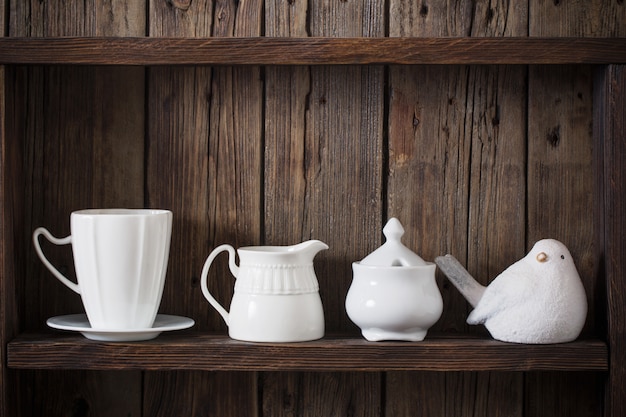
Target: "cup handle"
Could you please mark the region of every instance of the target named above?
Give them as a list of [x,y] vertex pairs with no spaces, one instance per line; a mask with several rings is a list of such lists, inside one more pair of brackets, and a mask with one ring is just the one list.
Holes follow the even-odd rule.
[[239,269],[235,262],[235,250],[232,246],[225,244],[214,249],[208,257],[204,265],[201,276],[201,288],[204,295],[208,301],[218,312],[222,317],[227,325],[229,325],[229,314],[219,302],[213,297],[208,288],[207,282],[209,269],[213,261],[217,256],[220,253],[224,251],[228,251],[229,257],[229,267],[233,275],[237,277]]
[[33,232],[33,241],[36,252],[42,262],[50,271],[58,279],[64,284],[76,293],[80,294],[80,290],[79,285],[69,280],[50,263],[43,253],[39,241],[39,236],[42,235],[52,243],[58,245],[65,245],[71,243],[71,235],[61,239],[54,237],[47,229],[40,227]]

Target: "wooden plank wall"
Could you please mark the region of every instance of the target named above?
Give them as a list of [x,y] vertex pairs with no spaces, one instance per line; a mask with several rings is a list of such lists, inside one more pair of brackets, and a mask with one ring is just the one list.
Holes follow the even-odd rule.
[[[593,175],[592,122],[592,90],[593,84],[591,68],[530,66],[528,78],[528,199],[527,230],[529,242],[548,236],[553,236],[567,244],[583,277],[590,307],[585,332],[589,332],[598,325],[596,315],[605,316],[604,306],[594,303],[598,296],[594,291],[601,281],[599,275],[600,263],[595,246],[601,243],[594,241],[594,231],[598,221],[593,212],[593,188],[596,180]],[[582,2],[574,7],[572,2],[558,2],[557,6],[548,2],[530,1],[529,36],[591,36],[622,37],[626,35],[626,8],[615,2]],[[601,380],[598,375],[545,373],[531,373],[526,378],[525,387],[527,394],[526,405],[529,415],[593,415],[594,410],[601,410],[602,398],[597,391]],[[568,402],[546,401],[546,398],[568,397]]]
[[[625,227],[624,216],[620,215],[624,210],[624,204],[621,198],[626,170],[622,162],[626,154],[626,111],[626,94],[626,65],[610,65],[595,71],[594,111],[600,123],[594,124],[594,135],[599,148],[595,154],[596,167],[604,171],[605,177],[603,183],[599,183],[606,206],[598,205],[598,217],[607,223],[600,238],[605,241],[606,270],[607,278],[607,308],[611,313],[607,324],[610,361],[613,365],[609,375],[609,384],[616,387],[607,392],[605,405],[606,415],[626,415],[626,407],[621,400],[626,397],[626,387],[620,382],[626,377],[625,352],[622,348],[626,324],[624,310],[624,271],[619,262],[624,256],[626,249],[623,238]],[[616,110],[615,114],[608,112]],[[612,117],[605,117],[610,113]]]
[[[390,74],[389,159],[389,214],[402,219],[413,233],[407,240],[429,260],[443,253],[452,253],[481,281],[486,283],[513,260],[520,258],[526,250],[525,227],[525,178],[526,66],[477,66],[429,67],[392,67]],[[464,372],[452,374],[395,372],[388,375],[386,411],[388,415],[406,415],[416,409],[416,415],[471,415],[476,408],[486,415],[522,416],[523,411],[523,373]],[[390,36],[527,36],[527,7],[499,4],[486,10],[482,4],[459,3],[456,10],[424,4],[416,10],[412,1],[392,0],[391,5],[394,24],[390,26]],[[479,331],[484,333],[484,329],[464,325],[470,307],[456,289],[441,279],[445,311],[434,331],[465,333]],[[414,390],[415,383],[424,387],[434,384],[438,390]]]
[[[19,275],[30,279],[17,280],[20,328],[44,328],[46,317],[82,310],[80,299],[39,267],[32,252],[29,235],[38,226],[47,226],[54,235],[63,236],[69,234],[69,213],[80,208],[123,206],[140,207],[144,205],[144,116],[145,79],[143,68],[33,67],[12,69],[11,79],[6,82],[14,87],[13,103],[15,136],[13,146],[21,145],[24,195],[23,207],[24,223],[17,240],[27,255]],[[55,415],[89,413],[98,415],[142,415],[142,372],[102,372],[97,373],[56,371],[43,373],[20,372],[16,378],[20,396],[13,415]],[[8,36],[142,36],[145,32],[145,3],[131,2],[123,7],[107,1],[88,2],[63,5],[39,1],[26,2],[19,1],[11,3]],[[70,248],[50,248],[45,251],[72,275],[72,261]]]
[[[318,254],[316,270],[320,281],[320,294],[324,303],[327,332],[345,332],[354,328],[345,315],[344,301],[350,281],[344,278],[351,276],[351,260],[359,259],[378,245],[383,211],[382,178],[384,71],[382,67],[365,67],[353,66],[269,69],[266,74],[267,92],[266,120],[279,128],[266,131],[265,141],[268,152],[265,160],[266,242],[273,244],[288,244],[314,238],[320,239],[330,245],[330,251]],[[349,415],[376,416],[380,413],[381,379],[378,373],[265,373],[262,380],[263,398],[263,415],[283,416],[300,415]],[[292,36],[363,37],[384,36],[384,2],[380,0],[367,0],[362,2],[282,2],[282,8],[267,15],[265,25],[268,36]],[[272,92],[272,88],[291,70],[296,77],[297,102],[286,101]],[[282,150],[295,146],[297,153],[285,155]],[[280,124],[272,122],[282,114],[289,114],[289,118],[278,119]],[[294,211],[299,222],[285,228],[292,221]],[[283,84],[282,92],[292,87]]]
[[[331,248],[315,257],[328,332],[358,333],[342,306],[351,280],[351,264],[382,244],[381,228],[388,217],[398,216],[406,228],[405,243],[428,259],[451,252],[485,283],[542,237],[560,238],[571,248],[585,282],[591,308],[585,333],[594,334],[603,315],[603,303],[595,303],[599,261],[593,234],[591,130],[591,68],[503,66],[405,67],[187,67],[167,68],[19,67],[6,70],[7,132],[1,158],[17,154],[17,220],[15,267],[2,264],[2,273],[20,277],[3,283],[2,291],[16,291],[19,321],[8,331],[43,328],[47,317],[81,310],[80,299],[46,273],[32,251],[29,234],[42,224],[58,235],[69,234],[69,212],[84,207],[147,206],[173,209],[175,216],[170,266],[161,311],[195,318],[197,330],[227,332],[224,324],[202,296],[198,281],[204,257],[218,244],[291,244],[314,237],[325,241]],[[11,374],[19,396],[7,407],[13,415],[246,416],[406,416],[411,415],[602,416],[603,375],[587,374],[462,372],[312,373],[109,372],[48,371]],[[626,36],[626,9],[620,2],[454,2],[291,0],[270,2],[197,0],[113,2],[103,0],[69,3],[10,0],[6,33],[11,36],[132,36],[193,37],[226,36]],[[467,302],[439,275],[445,313],[432,332],[486,334],[483,328],[466,326]],[[226,306],[232,295],[232,281],[221,258],[210,276],[210,288]],[[70,250],[45,249],[72,273]]]

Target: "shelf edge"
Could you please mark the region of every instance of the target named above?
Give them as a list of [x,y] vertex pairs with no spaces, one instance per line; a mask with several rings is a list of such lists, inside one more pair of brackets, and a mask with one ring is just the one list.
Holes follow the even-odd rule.
[[414,343],[406,342],[370,342],[356,338],[334,337],[304,343],[251,343],[232,340],[226,336],[201,334],[192,332],[176,336],[168,335],[146,342],[95,342],[76,335],[38,334],[24,334],[8,344],[8,367],[18,369],[149,370],[259,371],[532,371],[609,371],[607,343],[596,339],[587,339],[559,345],[522,345],[475,338],[436,338]]
[[281,37],[219,38],[175,38],[75,37],[30,38],[6,37],[0,39],[0,64],[47,65],[139,65],[143,66],[166,65],[280,65],[415,64],[593,64],[626,63],[626,38],[516,38],[510,37],[492,38],[488,37],[430,38],[293,38]]

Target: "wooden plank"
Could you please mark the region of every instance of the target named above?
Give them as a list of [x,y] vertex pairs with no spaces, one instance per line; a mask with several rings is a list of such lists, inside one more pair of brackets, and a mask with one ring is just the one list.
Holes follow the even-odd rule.
[[[0,342],[3,347],[18,333],[18,322],[17,307],[15,298],[16,282],[16,275],[19,269],[11,242],[15,241],[16,229],[19,229],[20,215],[23,211],[23,199],[18,197],[15,192],[17,188],[14,179],[19,171],[19,154],[16,144],[8,140],[13,136],[12,119],[12,106],[7,107],[7,103],[13,95],[12,91],[11,74],[7,75],[7,69],[1,65],[0,70],[0,211],[2,215],[0,219]],[[7,368],[6,348],[1,348],[0,353],[0,417],[9,417],[17,414],[17,397],[14,374]],[[8,11],[7,5],[5,1],[0,6],[0,38],[8,35],[6,26]]]
[[[20,328],[43,328],[46,317],[83,311],[80,298],[54,280],[34,255],[29,237],[36,226],[46,226],[56,235],[69,235],[69,213],[80,208],[128,205],[143,206],[143,71],[139,69],[46,67],[15,70],[13,134],[23,172],[13,178],[23,201],[23,217],[15,244],[16,257],[23,265],[16,289]],[[41,413],[32,409],[37,404],[46,405],[46,415],[71,413],[77,405],[88,408],[93,415],[106,415],[107,409],[101,406],[116,397],[114,414],[139,413],[141,406],[141,372],[120,374],[56,372],[52,374],[22,373],[14,375],[18,409],[25,415]],[[143,36],[143,27],[137,24],[143,19],[142,2],[136,2],[126,8],[123,14],[112,13],[105,1],[58,6],[35,1],[10,2],[9,36],[102,36],[114,33],[120,36]],[[71,250],[47,247],[46,252],[73,277]],[[118,29],[128,19],[134,20],[127,33]]]
[[437,38],[405,37],[338,38],[328,37],[252,37],[240,36],[235,38],[156,38],[149,37],[129,38],[27,38],[15,37],[0,39],[0,64],[83,64],[106,65],[333,65],[356,64],[400,64],[404,65],[425,64],[474,65],[479,64],[591,64],[626,63],[626,38],[522,38],[516,37],[488,38],[446,37]]
[[237,341],[216,333],[184,331],[179,334],[163,334],[154,340],[143,342],[95,342],[70,333],[29,333],[21,335],[8,344],[8,367],[19,369],[75,369],[128,370],[132,369],[163,370],[182,369],[220,371],[301,371],[305,370],[326,371],[364,371],[369,372],[385,370],[464,371],[501,371],[552,370],[569,371],[608,371],[608,351],[606,343],[596,339],[584,339],[570,343],[551,345],[530,345],[506,343],[480,337],[432,337],[416,343],[394,342],[369,342],[358,336],[327,336],[317,341],[290,343],[257,343]]
[[[12,91],[11,71],[8,75],[5,67],[0,67],[0,210],[2,214],[0,222],[0,342],[3,346],[17,334],[19,329],[16,298],[16,278],[21,270],[15,252],[13,244],[20,233],[21,217],[23,210],[23,199],[17,194],[18,187],[14,179],[18,177],[20,160],[18,146],[14,141],[9,140],[13,135],[13,107],[6,105],[14,95]],[[0,370],[0,416],[9,417],[16,414],[17,406],[15,376],[6,366],[7,360],[6,349],[2,348],[0,352],[0,359],[2,364]],[[0,17],[5,13],[0,5]]]
[[[147,183],[149,204],[172,209],[174,216],[173,236],[168,275],[161,311],[193,317],[199,330],[228,331],[221,318],[202,296],[199,285],[199,278],[203,263],[212,248],[225,242],[237,246],[261,243],[261,168],[262,146],[261,138],[262,88],[259,68],[246,66],[241,68],[175,67],[159,67],[149,69],[148,151]],[[144,414],[158,416],[210,414],[225,416],[255,416],[258,410],[256,375],[236,373],[209,374],[205,372],[177,371],[173,372],[146,373],[144,383]],[[150,1],[149,42],[158,42],[161,37],[198,37],[259,36],[261,3],[246,1],[216,1],[172,2]],[[209,289],[228,308],[233,291],[234,279],[228,271],[224,256],[213,265],[209,278]]]
[[[586,290],[588,307],[587,319],[583,334],[595,334],[596,314],[605,315],[602,306],[596,305],[600,261],[594,240],[597,224],[593,209],[593,190],[595,183],[593,168],[591,131],[592,121],[592,96],[590,67],[550,67],[536,66],[529,69],[529,101],[528,192],[528,249],[541,238],[553,238],[561,241],[569,248]],[[602,415],[602,408],[596,397],[596,380],[591,378],[564,378],[552,374],[534,373],[527,376],[526,381],[528,411],[531,416],[544,416],[547,410],[555,410],[555,415],[572,415],[567,411],[576,410],[583,415]],[[558,399],[565,397],[571,399],[565,408]],[[562,414],[557,414],[556,410],[562,410]]]
[[[257,392],[248,388],[254,386],[256,379],[256,372],[236,373],[236,377],[227,377],[221,372],[146,372],[146,378],[154,385],[150,388],[161,395],[152,395],[144,399],[144,416],[210,416],[255,415],[255,408],[249,408],[249,404],[256,403]],[[238,414],[243,410],[245,414]]]
[[[411,415],[446,416],[493,415],[515,415],[519,413],[519,405],[522,401],[523,393],[517,384],[511,383],[511,379],[507,372],[466,372],[441,374],[434,372],[391,372],[388,376],[388,382],[395,385],[406,384],[410,386],[413,393],[408,399],[399,398],[395,390],[388,393],[387,410],[394,415],[406,416]],[[503,414],[481,414],[476,408],[481,410],[489,409],[488,403],[492,401],[498,395],[507,399],[506,403],[499,406]],[[422,398],[421,392],[450,392],[455,393],[455,401],[439,396],[431,398]],[[489,386],[490,390],[476,390],[480,386]]]
[[[392,67],[390,71],[389,161],[388,206],[389,215],[399,217],[407,230],[405,243],[429,261],[448,252],[458,258],[479,281],[485,284],[510,263],[523,255],[524,213],[525,95],[525,71],[524,67],[472,66]],[[421,376],[390,373],[387,382],[387,413],[393,414],[394,408],[436,410],[437,415],[498,415],[521,416],[523,408],[523,377],[519,374],[466,373],[429,375],[431,383],[416,393],[409,383],[414,379],[423,384]],[[390,36],[461,36],[481,44],[484,36],[523,36],[527,34],[525,5],[516,6],[500,3],[481,4],[468,2],[432,4],[395,0],[390,3]],[[459,333],[477,332],[488,336],[483,327],[468,327],[465,322],[471,306],[446,279],[439,275],[439,282],[444,301],[444,312],[432,330]],[[500,386],[508,386],[515,395],[501,396]],[[511,235],[521,235],[523,239],[510,239]]]
[[[355,331],[345,312],[345,297],[352,278],[351,264],[379,245],[382,213],[382,135],[384,99],[384,70],[380,67],[339,67],[318,66],[312,67],[266,68],[266,105],[265,232],[267,244],[291,244],[313,238],[323,240],[331,248],[316,257],[315,265],[326,319],[326,331]],[[296,374],[277,373],[263,376],[263,410],[274,416],[303,415],[378,415],[383,403],[379,374],[342,373],[338,374],[304,372]],[[382,36],[384,26],[382,21],[384,1],[370,0],[361,3],[326,1],[308,3],[303,1],[285,2],[268,7],[265,25],[268,36],[312,36],[306,43],[318,42],[316,37]],[[283,56],[287,58],[298,51],[291,47]],[[328,63],[327,59],[313,59],[306,63]],[[274,38],[277,42],[292,41],[284,38]],[[317,365],[309,370],[324,370]]]
[[573,2],[556,0],[551,2],[538,0],[530,0],[529,19],[530,36],[567,37],[626,37],[626,9],[620,1],[589,0],[582,2]]
[[[557,417],[576,416],[602,416],[603,404],[603,390],[606,374],[595,372],[560,373],[556,372],[530,372],[527,377],[529,381],[526,388],[528,393],[525,408],[526,415],[533,416],[544,416],[548,415]],[[575,392],[575,397],[571,394]]]
[[[389,216],[397,217],[405,227],[404,244],[427,260],[433,261],[435,257],[450,252],[466,266],[467,252],[467,220],[469,209],[468,189],[470,172],[468,162],[471,157],[471,137],[463,137],[465,113],[467,84],[469,69],[464,67],[450,68],[437,66],[424,68],[392,67],[390,71],[390,82],[391,88],[389,118],[389,155],[388,208]],[[467,327],[464,323],[467,315],[467,304],[458,291],[439,276],[439,280],[444,302],[443,315],[433,330],[444,329],[448,332],[465,332]]]
[[34,380],[47,390],[45,396],[38,392],[38,387],[33,387],[27,400],[22,401],[15,416],[56,415],[61,411],[67,415],[92,415],[104,417],[126,415],[140,415],[141,405],[141,386],[138,371],[103,371],[93,372],[79,369],[70,371],[49,370],[44,372],[40,371],[20,371],[15,379],[21,384],[30,384]]
[[626,116],[624,112],[626,105],[626,68],[621,65],[599,68],[595,73],[594,104],[594,146],[597,170],[596,174],[601,180],[593,196],[600,201],[600,218],[604,227],[599,236],[600,240],[599,245],[604,256],[603,268],[606,275],[607,311],[607,337],[610,349],[611,370],[606,387],[605,417],[616,417],[626,414],[626,369],[619,365],[626,360],[626,351],[623,340],[626,329],[624,306],[626,306],[625,273],[622,260],[626,258],[626,249],[623,238],[626,226],[624,216],[626,202],[624,198],[624,184],[626,180],[626,168],[623,163],[626,156]]
[[93,127],[91,166],[93,170],[92,191],[92,207],[119,207],[140,208],[144,206],[144,167],[145,89],[145,72],[143,68],[120,67],[93,68],[94,98],[92,114],[89,120]]
[[592,190],[595,183],[592,162],[592,97],[591,70],[587,67],[547,67],[530,67],[529,119],[533,122],[529,125],[528,182],[529,205],[528,222],[528,248],[541,238],[553,238],[562,241],[571,252],[586,289],[589,307],[586,333],[592,333],[595,319],[594,294],[597,278],[596,273],[599,260],[594,258],[594,223]]
[[[262,406],[262,415],[315,416],[330,416],[334,417],[349,416],[375,416],[380,415],[380,403],[378,398],[375,394],[380,388],[380,374],[361,373],[327,372],[311,374],[302,374],[293,372],[287,373],[262,373],[262,378],[264,389],[264,400]],[[271,378],[271,384],[265,381]],[[275,380],[282,382],[276,385]],[[346,401],[350,397],[354,401]]]
[[[607,313],[602,301],[603,295],[596,292],[602,290],[601,261],[603,254],[596,248],[605,248],[605,242],[595,240],[598,228],[604,226],[592,209],[595,197],[601,198],[593,192],[597,183],[593,166],[593,154],[596,150],[592,140],[593,109],[591,68],[587,67],[562,67],[532,66],[529,72],[529,114],[528,209],[528,247],[540,238],[551,237],[561,240],[571,251],[587,292],[589,308],[584,334],[597,334],[600,329],[596,327]],[[626,35],[626,11],[618,4],[594,0],[587,2],[544,2],[530,1],[529,36],[622,37]],[[603,409],[592,393],[596,392],[595,381],[591,379],[561,379],[549,374],[530,374],[526,380],[527,404],[537,404],[529,409],[529,415],[545,415],[546,410],[565,410],[577,410],[582,415],[602,415]],[[557,400],[561,397],[571,398],[568,407],[563,407]],[[559,394],[551,396],[543,393]]]
[[403,0],[396,0],[390,3],[390,37],[453,37],[457,39],[464,36],[468,41],[477,42],[489,41],[485,37],[501,38],[518,37],[527,41],[533,41],[524,37],[527,35],[527,25],[528,6],[522,3],[518,4],[512,4],[504,2],[494,2],[483,4],[475,4],[471,2],[437,3],[420,3]]

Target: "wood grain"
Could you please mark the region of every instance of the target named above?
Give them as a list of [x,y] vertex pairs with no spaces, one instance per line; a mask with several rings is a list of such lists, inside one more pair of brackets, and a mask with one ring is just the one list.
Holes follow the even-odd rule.
[[[525,81],[526,71],[523,66],[474,66],[390,67],[388,211],[402,221],[408,229],[404,242],[428,260],[449,253],[456,257],[484,286],[507,266],[523,255],[525,191]],[[523,408],[523,380],[520,374],[456,374],[432,376],[433,386],[442,388],[413,393],[410,385],[401,381],[412,378],[408,374],[389,375],[387,392],[394,397],[386,406],[408,409],[417,403],[428,409],[444,408],[442,415],[498,415],[521,416]],[[391,2],[390,36],[472,36],[471,40],[481,43],[485,36],[521,37],[527,35],[525,6],[514,7],[502,1],[487,5],[467,2],[449,2],[444,5],[397,0]],[[475,332],[488,335],[482,326],[467,326],[465,321],[471,307],[454,287],[440,274],[439,282],[444,302],[443,315],[431,330],[458,333]],[[513,386],[517,395],[504,397],[497,391],[499,386]],[[490,379],[499,379],[499,385],[489,384]]]
[[582,2],[530,0],[529,5],[530,36],[575,37],[593,38],[598,37],[626,37],[626,9],[622,1],[614,1],[592,0]]
[[[15,236],[18,235],[21,221],[20,214],[23,210],[23,199],[18,196],[16,184],[13,180],[19,171],[19,155],[18,146],[12,141],[8,140],[13,131],[12,123],[13,117],[13,106],[7,104],[13,96],[11,78],[5,67],[1,65],[0,70],[0,208],[2,215],[0,222],[0,295],[0,341],[4,346],[6,341],[10,340],[19,332],[18,323],[17,304],[14,295],[16,291],[16,277],[22,272],[17,263],[14,247],[8,242],[15,242]],[[0,416],[4,417],[16,414],[19,401],[14,377],[6,367],[6,349],[0,349],[0,360],[2,364],[0,370]],[[6,2],[0,4],[0,33],[3,37],[7,34],[8,10]]]
[[556,68],[539,66],[530,68],[529,118],[535,122],[529,126],[528,195],[529,200],[528,225],[529,229],[528,244],[529,249],[538,239],[552,238],[562,241],[569,249],[573,256],[587,293],[589,308],[586,332],[592,331],[594,320],[594,291],[595,273],[599,260],[594,258],[594,232],[593,193],[594,179],[592,161],[592,109],[590,100],[584,100],[592,94],[590,68],[560,67]]
[[[29,385],[31,397],[26,401],[22,401],[16,414],[21,416],[38,415],[94,415],[98,416],[141,415],[142,404],[141,387],[141,372],[135,371],[101,371],[95,372],[79,369],[74,370],[53,370],[42,372],[21,372],[16,376],[19,383]],[[38,385],[31,385],[33,380],[37,381]],[[32,400],[37,397],[37,401]]]
[[[13,179],[15,186],[21,188],[23,217],[15,244],[23,270],[16,287],[19,327],[38,328],[45,326],[45,319],[51,316],[83,311],[79,297],[53,279],[34,255],[29,237],[36,226],[45,226],[58,236],[69,235],[69,212],[80,208],[122,206],[142,207],[143,203],[143,92],[144,78],[142,69],[76,67],[17,68],[14,74],[14,96],[10,99],[16,107],[11,135],[18,149],[22,171]],[[121,374],[55,372],[49,375],[30,373],[14,375],[15,390],[19,393],[18,409],[25,415],[32,414],[60,415],[72,412],[73,408],[89,409],[92,415],[136,413],[141,407],[141,374],[137,372]],[[119,36],[139,36],[144,34],[143,27],[137,23],[143,18],[143,2],[135,2],[121,13],[112,13],[105,1],[84,2],[79,5],[55,5],[34,1],[11,2],[8,29],[9,36],[103,36],[115,33]],[[53,248],[47,244],[46,252],[70,277],[74,277],[70,248]],[[119,398],[112,410],[102,406],[113,397]],[[38,405],[44,405],[46,410],[34,409]],[[130,26],[121,21],[134,20]]]
[[604,391],[603,384],[606,379],[602,373],[588,372],[578,372],[569,374],[553,372],[530,372],[527,377],[526,391],[528,392],[524,408],[526,416],[544,416],[548,415],[558,417],[575,416],[595,416],[602,415]]
[[486,3],[476,3],[461,1],[455,1],[447,3],[439,2],[417,2],[402,0],[396,0],[390,3],[390,21],[389,36],[410,37],[476,37],[481,39],[485,37],[513,37],[526,36],[528,12],[528,5],[524,2],[511,3],[506,1],[497,1]]
[[443,38],[401,37],[336,38],[318,35],[308,38],[266,37],[206,38],[99,38],[45,38],[41,39],[16,37],[0,39],[0,64],[84,64],[107,65],[331,65],[354,64],[453,64],[457,65],[498,64],[585,64],[626,63],[625,38],[547,38],[543,37],[469,38],[459,37]]
[[[380,388],[379,374],[373,373],[329,372],[315,373],[315,378],[306,373],[288,372],[264,372],[262,376],[264,399],[262,406],[262,415],[309,416],[331,416],[335,417],[350,416],[379,416],[381,411],[379,399],[376,394]],[[270,377],[272,382],[266,383]]]
[[[14,338],[19,333],[18,312],[18,306],[14,296],[17,286],[17,277],[22,275],[23,267],[18,264],[19,258],[12,243],[20,240],[15,237],[20,235],[24,201],[18,192],[19,188],[14,180],[20,171],[20,159],[19,144],[9,140],[13,131],[14,109],[12,105],[6,106],[14,96],[11,72],[4,67],[0,67],[0,168],[0,208],[2,215],[0,222],[0,269],[2,278],[0,283],[0,339],[3,343]],[[0,416],[16,415],[16,408],[19,403],[14,376],[6,367],[7,354],[5,349],[0,349],[0,359],[2,363],[0,370],[0,401],[4,406],[0,408]],[[0,5],[0,13],[4,11]]]
[[[267,102],[266,107],[265,210],[266,214],[265,231],[267,244],[291,244],[310,239],[320,239],[329,245],[330,249],[316,256],[315,264],[325,315],[326,331],[355,331],[345,312],[345,296],[351,281],[351,262],[360,258],[379,243],[382,212],[381,190],[382,186],[383,70],[378,67],[342,67],[316,66],[312,67],[270,67],[265,71]],[[375,416],[381,408],[380,375],[352,373],[336,374],[303,372],[295,375],[282,373],[263,376],[263,410],[274,416],[352,415]],[[315,37],[382,36],[383,1],[369,0],[362,3],[326,1],[312,2],[283,2],[271,7],[266,17],[266,32],[280,42],[285,41],[284,36],[307,35]],[[297,53],[297,49],[290,48],[285,57]],[[308,370],[325,370],[322,366],[315,365]],[[313,59],[310,63],[326,63]],[[284,395],[297,400],[287,401]]]
[[[211,250],[220,244],[228,243],[236,247],[261,243],[261,170],[262,144],[261,140],[262,88],[259,67],[227,67],[213,68],[197,66],[193,67],[151,67],[148,77],[149,99],[147,188],[149,204],[169,208],[174,212],[174,219],[168,276],[161,307],[161,311],[195,318],[197,329],[227,331],[223,320],[202,296],[199,281],[203,263]],[[194,372],[192,367],[189,371],[146,373],[144,381],[145,415],[158,416],[199,415],[256,415],[258,391],[255,374]],[[149,35],[156,41],[163,37],[201,37],[258,36],[260,28],[260,2],[203,1],[184,2],[149,1]],[[228,308],[233,291],[234,281],[226,266],[225,258],[220,258],[214,265],[209,276],[209,289]],[[219,51],[210,51],[210,57]]]
[[[599,68],[595,74],[594,117],[594,134],[595,165],[599,171],[597,175],[602,179],[594,195],[600,202],[599,219],[604,226],[604,232],[599,235],[604,261],[603,267],[606,277],[607,339],[612,352],[610,358],[613,364],[624,363],[625,357],[623,334],[626,326],[624,309],[626,305],[624,283],[625,271],[621,261],[626,257],[626,250],[623,237],[626,232],[623,214],[626,210],[626,205],[624,185],[626,181],[626,173],[623,161],[626,157],[626,117],[624,111],[626,107],[626,67],[622,65]],[[606,400],[607,415],[618,416],[626,414],[626,405],[623,400],[626,396],[626,369],[622,366],[616,366],[611,371],[608,381]]]
[[[472,337],[430,337],[419,343],[391,342],[369,342],[361,338],[330,335],[316,341],[292,343],[257,343],[237,341],[223,335],[186,331],[179,334],[163,334],[156,339],[145,342],[93,342],[78,335],[58,333],[23,334],[8,344],[9,367],[25,369],[117,369],[176,370],[185,369],[215,371],[360,371],[371,372],[388,370],[437,371],[526,371],[551,370],[604,371],[608,369],[608,353],[606,344],[596,339],[584,339],[569,343],[553,345],[529,345],[505,343],[486,338]],[[302,378],[319,378],[305,373]],[[266,385],[275,381],[265,381]]]
[[[594,304],[602,299],[596,293],[601,277],[601,254],[595,247],[604,247],[604,243],[595,241],[597,228],[602,226],[594,212],[595,175],[602,175],[593,171],[593,154],[596,150],[592,140],[593,111],[591,67],[582,66],[564,66],[557,68],[533,65],[529,70],[529,119],[535,122],[529,125],[528,178],[528,248],[540,238],[551,237],[560,240],[570,249],[586,290],[589,307],[584,334],[598,334],[596,315],[604,315],[606,310],[604,304]],[[614,2],[550,2],[532,1],[530,5],[529,36],[577,36],[590,38],[600,36],[623,36],[626,32],[623,8]],[[527,377],[528,402],[542,405],[530,409],[531,415],[541,415],[547,410],[577,410],[582,415],[597,415],[603,411],[595,396],[577,393],[594,393],[594,380],[576,379],[561,380],[556,376],[548,374],[532,374]],[[558,403],[559,397],[571,398],[567,408]],[[559,393],[552,397],[543,393]]]
[[[2,415],[277,415],[394,415],[619,416],[626,415],[624,361],[623,219],[625,70],[626,56],[625,7],[619,2],[534,1],[519,4],[503,1],[479,2],[347,1],[157,0],[130,3],[92,0],[76,4],[11,0],[0,5],[0,28],[10,36],[0,40],[0,96],[0,271],[0,340],[8,345],[0,379]],[[443,317],[423,343],[366,343],[344,313],[343,301],[351,278],[350,264],[383,243],[380,228],[391,214],[399,217],[407,229],[404,242],[428,259],[452,251],[485,283],[545,233],[563,238],[579,260],[591,307],[584,337],[574,343],[542,346],[508,344],[492,341],[482,329],[466,326],[467,303],[439,276],[446,306]],[[89,205],[152,205],[175,209],[175,233],[163,310],[196,318],[196,331],[167,334],[146,343],[96,343],[79,335],[38,331],[48,316],[82,310],[79,298],[50,277],[33,254],[29,236],[35,226],[46,225],[56,234],[68,234],[68,212]],[[332,247],[315,258],[329,330],[345,335],[299,344],[252,344],[230,340],[220,318],[202,297],[197,283],[203,260],[216,244],[289,244],[320,237]],[[233,280],[220,258],[210,282],[223,304],[231,300]],[[71,274],[71,251],[45,248]],[[462,337],[433,337],[438,331]]]

